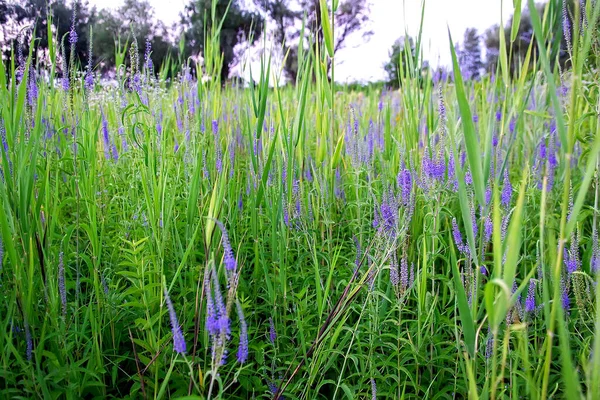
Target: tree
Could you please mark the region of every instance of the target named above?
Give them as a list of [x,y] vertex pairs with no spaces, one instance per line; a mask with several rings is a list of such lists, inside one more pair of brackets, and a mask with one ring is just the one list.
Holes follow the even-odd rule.
[[[284,71],[288,80],[295,82],[297,74],[297,40],[300,35],[302,20],[306,14],[306,22],[305,39],[314,38],[313,44],[322,43],[323,39],[322,24],[322,19],[319,0],[298,0],[300,8],[296,10],[292,7],[295,3],[290,0],[255,0],[255,4],[275,22],[273,37],[276,42],[281,44],[283,53],[287,55]],[[365,28],[369,20],[369,5],[368,0],[341,0],[334,15],[334,51],[337,52],[345,47],[351,35],[362,31],[363,38],[368,39],[373,32]]]
[[[262,32],[264,23],[260,14],[243,9],[239,0],[216,0],[216,17],[217,21],[223,20],[220,33],[220,45],[223,58],[223,64],[221,70],[221,81],[224,82],[229,76],[229,72],[235,61],[235,47],[248,39],[251,45],[259,38]],[[204,52],[204,46],[212,27],[211,14],[211,8],[212,0],[192,0],[181,15],[181,19],[185,41],[185,56],[197,55]]]
[[410,75],[410,69],[407,57],[414,57],[416,51],[414,41],[412,38],[402,36],[395,41],[389,54],[390,60],[385,64],[384,68],[388,77],[387,82],[391,87],[396,88],[400,87],[402,78]]
[[301,20],[303,13],[302,11],[293,9],[294,3],[290,0],[255,0],[255,4],[261,11],[269,16],[273,22],[273,26],[271,34],[274,42],[280,45],[282,54],[285,58],[284,71],[286,78],[291,81],[295,82],[298,68],[297,63],[297,58],[298,52],[297,45],[292,45],[300,35],[296,25],[297,21]]
[[[4,17],[14,29],[6,30],[3,22],[3,41],[2,46],[9,52],[11,42],[19,39],[17,35],[22,34],[21,40],[27,48],[35,31],[36,40],[35,47],[41,55],[48,47],[47,23],[49,12],[52,16],[52,22],[55,28],[56,36],[61,40],[70,31],[72,24],[79,37],[75,46],[75,55],[77,59],[86,60],[89,49],[88,39],[89,35],[89,28],[95,22],[96,11],[93,6],[90,10],[88,1],[79,1],[74,8],[64,0],[25,0],[19,5],[8,4],[5,8],[9,14]],[[39,54],[33,53],[34,63]],[[76,14],[73,19],[74,9]],[[65,42],[69,41],[65,37]]]
[[484,65],[483,64],[480,44],[481,40],[476,28],[468,28],[464,34],[464,41],[461,48],[459,50],[459,60],[461,67],[462,78],[478,80]]
[[151,59],[154,66],[158,69],[168,54],[176,51],[172,43],[168,41],[166,27],[154,17],[154,10],[147,0],[125,0],[123,5],[114,11],[104,9],[99,12],[93,32],[93,46],[96,60],[99,64],[100,70],[105,71],[112,69],[115,65],[115,40],[119,38],[130,43],[135,39],[138,43],[140,60],[142,59],[146,41],[151,45]]
[[[568,54],[566,41],[562,32],[563,28],[563,22],[561,6],[562,2],[549,2],[549,3],[535,5],[539,15],[542,16],[546,13],[546,7],[550,7],[548,14],[551,16],[549,23],[544,25],[545,31],[545,43],[550,44],[551,53],[550,60],[553,64],[557,60],[563,68],[568,66]],[[513,75],[519,71],[530,46],[533,36],[533,26],[531,22],[531,15],[529,9],[525,9],[522,14],[515,41],[511,44],[511,30],[513,22],[513,17],[510,18],[506,26],[502,29],[507,47],[510,73]],[[485,67],[488,72],[495,73],[497,68],[499,53],[500,26],[496,25],[485,31],[483,40],[486,50],[486,58]],[[531,59],[536,59],[539,50],[536,41],[532,47]],[[573,4],[571,1],[568,9],[573,11]],[[574,15],[571,11],[567,14]]]

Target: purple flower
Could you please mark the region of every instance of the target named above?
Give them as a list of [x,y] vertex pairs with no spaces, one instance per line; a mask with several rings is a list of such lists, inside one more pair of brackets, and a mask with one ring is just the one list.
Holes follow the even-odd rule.
[[371,378],[370,383],[371,381],[371,396],[372,400],[376,400],[377,394],[377,390],[376,383],[374,379],[375,378]]
[[525,312],[530,313],[534,311],[536,306],[535,301],[535,292],[536,284],[535,282],[532,278],[529,285],[527,297],[525,301]]
[[567,9],[567,1],[563,0],[562,7],[562,16],[563,34],[565,38],[567,45],[568,52],[569,51],[571,51],[571,29],[568,12]]
[[438,102],[438,109],[440,117],[440,122],[443,130],[444,128],[445,130],[444,125],[446,122],[446,109],[444,101],[442,89],[442,85],[439,85]]
[[68,76],[66,76],[67,72],[63,72],[63,75],[66,75],[61,78],[62,88],[65,92],[69,91],[70,86],[70,82]]
[[471,218],[473,234],[476,239],[478,235],[478,227],[477,220],[474,207],[472,207],[471,210]]
[[501,195],[501,202],[503,206],[508,207],[510,206],[511,199],[512,197],[512,193],[513,189],[509,178],[507,169],[504,170],[503,189]]
[[102,130],[104,142],[104,147],[105,157],[108,161],[110,158],[110,144],[111,146],[108,127],[108,122],[103,112],[102,114]]
[[561,304],[563,308],[563,309],[568,315],[570,308],[570,302],[567,285],[566,284],[565,279],[568,279],[563,277],[561,280]]
[[390,280],[393,286],[397,287],[400,282],[400,278],[398,268],[396,255],[394,253],[391,258],[390,269]]
[[117,148],[115,144],[116,143],[112,143],[111,148],[111,152],[113,161],[118,161],[118,153]]
[[269,338],[272,344],[275,344],[275,339],[276,341],[277,336],[273,319],[270,316],[269,321]]
[[85,76],[85,88],[90,91],[93,90],[94,86],[94,77],[92,72],[88,71]]
[[547,156],[547,149],[546,144],[544,140],[542,140],[539,146],[538,151],[539,160],[541,161],[545,161]]
[[489,204],[491,200],[492,192],[491,187],[488,186],[486,189],[485,196],[485,204],[487,205]]
[[240,330],[239,345],[237,355],[237,359],[240,364],[244,364],[248,358],[248,339],[247,326],[241,305],[238,300],[236,302],[237,311],[240,325]]
[[564,261],[567,272],[569,276],[573,273],[579,269],[580,265],[579,255],[578,242],[574,234],[571,240],[571,244],[569,250],[565,248],[563,249],[564,253],[563,252]]
[[493,223],[491,218],[487,216],[484,220],[484,239],[485,243],[489,243],[490,240],[493,232]]
[[[269,382],[268,385],[269,389],[273,396],[279,395],[278,394],[280,389],[279,389],[278,385],[274,382]],[[278,398],[282,400],[284,400],[286,399],[282,396],[280,394]]]
[[71,27],[71,29],[69,35],[69,42],[71,45],[75,45],[77,43],[78,37],[77,33],[76,32],[74,24]]
[[210,285],[209,276],[208,278],[209,273],[205,273],[205,277],[204,282],[205,290],[207,301],[206,324],[206,329],[210,336],[215,336],[219,333],[218,318],[217,311],[213,300],[212,291]]
[[146,42],[146,44],[144,58],[144,65],[145,65],[147,69],[151,71],[153,66],[152,61],[150,57],[151,53],[151,43],[149,39],[147,37]]
[[34,72],[32,72],[28,81],[27,90],[27,99],[28,103],[30,106],[34,106],[36,101],[38,97],[38,89],[36,80]]
[[405,168],[398,174],[397,181],[398,187],[400,188],[401,194],[402,202],[405,206],[409,204],[411,200],[412,184],[412,178],[410,170]]
[[26,340],[26,356],[28,361],[32,361],[33,344],[31,330],[27,319],[25,316],[24,321],[24,325]]
[[58,284],[60,297],[61,301],[63,317],[66,317],[67,311],[67,298],[65,282],[65,275],[64,262],[63,257],[64,253],[62,251],[59,253],[58,274]]
[[486,359],[489,359],[493,354],[493,336],[488,327],[488,336],[486,344],[486,349],[485,353]]
[[458,227],[457,223],[456,218],[453,218],[452,223],[452,230],[454,241],[457,247],[460,252],[466,255],[469,255],[469,250],[468,246],[464,244],[461,233]]
[[176,314],[173,305],[165,287],[164,291],[165,299],[167,306],[169,314],[171,325],[172,330],[174,347],[174,351],[181,354],[185,354],[186,350],[186,345],[182,330],[178,322]]
[[215,142],[216,158],[216,169],[219,174],[222,172],[222,157],[219,140],[219,125],[217,120],[213,120],[212,123],[212,129],[214,137]]
[[385,234],[389,238],[395,238],[397,231],[398,214],[399,208],[398,202],[390,187],[388,191],[383,194],[381,203],[379,207],[379,213],[376,217],[377,225],[381,234]]
[[511,119],[511,121],[509,123],[509,130],[511,134],[515,132],[514,131],[516,126],[516,121],[515,119]]
[[219,221],[215,221],[219,227],[222,233],[222,239],[224,251],[224,262],[225,266],[228,271],[235,271],[237,266],[237,262],[232,249],[229,239],[227,231],[224,225]]
[[401,259],[400,268],[400,281],[401,287],[404,291],[405,290],[410,286],[409,277],[408,264],[407,259],[405,254]]
[[217,274],[214,268],[212,274],[214,296],[216,309],[218,317],[217,318],[218,329],[220,334],[224,335],[228,338],[230,334],[230,322],[222,295],[220,290],[220,286]]

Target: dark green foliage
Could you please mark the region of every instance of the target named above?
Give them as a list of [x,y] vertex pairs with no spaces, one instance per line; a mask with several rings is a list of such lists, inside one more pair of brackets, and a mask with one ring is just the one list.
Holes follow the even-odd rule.
[[[221,51],[223,56],[223,64],[221,70],[221,81],[225,82],[229,77],[229,72],[234,63],[236,46],[249,40],[251,45],[261,38],[264,23],[260,14],[244,9],[239,0],[217,0],[216,5],[216,21],[223,20],[219,38]],[[199,57],[203,51],[206,41],[211,29],[211,8],[212,0],[194,0],[187,4],[181,16],[181,23],[185,39],[185,57]]]
[[[301,0],[297,3],[291,0],[254,0],[256,6],[264,12],[275,22],[274,39],[277,47],[281,49],[282,55],[287,56],[284,68],[286,78],[295,84],[298,73],[297,57],[298,53],[298,42],[301,31],[302,21],[306,24],[304,43],[321,43],[323,39],[323,33],[321,29],[321,13],[318,0]],[[361,33],[363,40],[368,40],[372,33],[367,27],[370,20],[369,11],[369,2],[365,0],[341,0],[334,15],[335,32],[334,37],[334,49],[336,53],[348,44],[348,39],[352,34]],[[328,65],[328,72],[332,66]]]
[[126,41],[132,43],[134,36],[138,43],[140,54],[139,59],[143,60],[146,39],[150,41],[152,51],[151,58],[157,72],[168,55],[174,56],[177,52],[176,48],[168,39],[167,27],[157,19],[154,10],[147,0],[125,0],[124,4],[115,10],[102,9],[97,16],[97,21],[93,30],[93,44],[94,62],[102,72],[115,68],[115,41],[119,38],[124,46]]
[[402,80],[410,75],[411,70],[409,58],[414,58],[415,54],[415,46],[413,38],[403,36],[395,41],[390,51],[389,55],[390,59],[385,65],[384,68],[387,74],[387,81],[390,86],[396,88],[400,87]]

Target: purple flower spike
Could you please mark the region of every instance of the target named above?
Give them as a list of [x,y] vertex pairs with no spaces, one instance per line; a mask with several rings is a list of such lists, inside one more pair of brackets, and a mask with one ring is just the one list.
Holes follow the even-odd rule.
[[94,78],[93,73],[92,73],[88,71],[85,76],[85,88],[89,91],[93,90],[94,86]]
[[222,239],[224,251],[224,262],[225,266],[228,271],[235,271],[237,266],[237,262],[232,249],[229,239],[227,231],[224,225],[220,221],[216,221],[217,226],[219,227],[222,233]]
[[563,34],[565,38],[567,45],[568,52],[569,51],[571,51],[571,28],[567,7],[567,1],[563,0],[562,7],[562,16]]
[[458,227],[456,219],[457,218],[453,218],[452,223],[452,230],[454,241],[459,251],[464,254],[467,255],[469,254],[469,250],[468,246],[464,244],[461,233]]
[[213,279],[213,286],[215,302],[215,306],[217,313],[217,324],[219,333],[224,336],[228,338],[231,332],[230,329],[230,322],[224,300],[221,293],[220,288],[218,277],[215,270],[213,269],[212,277]]
[[176,314],[173,305],[165,287],[164,293],[171,324],[173,337],[174,349],[177,353],[181,354],[185,354],[186,350],[186,345],[182,330],[178,322]]
[[63,317],[65,317],[67,313],[67,298],[65,282],[65,275],[64,262],[63,258],[65,254],[61,251],[59,255],[58,272],[58,282],[59,292],[61,300],[62,310]]
[[204,283],[207,300],[206,325],[206,329],[210,336],[214,336],[218,334],[219,331],[218,322],[217,310],[216,310],[213,298],[208,276],[209,274],[207,273],[204,280]]
[[535,309],[536,304],[535,303],[535,293],[536,283],[532,278],[529,285],[527,297],[525,301],[525,311],[528,313],[532,313]]
[[398,175],[397,180],[397,184],[401,191],[402,201],[403,205],[409,205],[411,198],[412,186],[413,186],[411,173],[409,169],[404,168]]
[[74,25],[71,28],[69,35],[69,42],[71,45],[75,45],[77,43],[78,37]]
[[239,345],[237,355],[237,359],[240,364],[243,364],[247,361],[249,352],[248,347],[248,339],[247,326],[241,305],[237,300],[236,304],[240,326],[240,332]]
[[508,207],[510,206],[511,199],[512,197],[512,193],[513,189],[509,178],[507,169],[504,170],[503,189],[501,195],[501,202],[503,206]]
[[27,318],[24,319],[24,324],[26,340],[26,356],[28,361],[32,361],[33,351],[33,343],[31,331]]
[[404,290],[408,289],[410,282],[409,277],[408,264],[406,256],[405,255],[401,258],[400,269],[400,280],[401,288]]
[[567,285],[566,286],[565,279],[569,279],[567,278],[562,278],[561,281],[561,303],[564,311],[568,314],[568,313],[570,309],[570,302]]
[[493,231],[493,223],[491,218],[490,217],[486,217],[484,221],[484,240],[487,244],[491,239],[491,238]]
[[371,395],[372,400],[376,400],[377,394],[377,390],[376,383],[374,379],[375,378],[371,378]]
[[397,287],[400,282],[400,277],[398,269],[397,261],[396,256],[394,253],[391,258],[390,269],[390,280],[393,286]]
[[275,344],[275,339],[276,341],[277,336],[273,319],[270,316],[269,321],[269,338],[272,344]]

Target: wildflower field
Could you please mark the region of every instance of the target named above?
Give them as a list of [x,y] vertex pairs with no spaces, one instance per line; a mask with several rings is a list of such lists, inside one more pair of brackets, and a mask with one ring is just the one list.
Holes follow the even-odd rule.
[[[336,31],[329,17],[322,20],[323,41],[300,46],[298,79],[283,87],[276,82],[277,68],[266,50],[249,86],[223,85],[219,78],[218,23],[214,26],[202,65],[179,60],[180,73],[173,79],[165,79],[176,65],[153,66],[136,40],[119,47],[117,85],[105,86],[86,62],[70,55],[78,37],[75,29],[65,38],[51,37],[48,66],[31,62],[35,44],[14,48],[13,57],[0,64],[1,183],[0,188],[0,398],[147,398],[430,399],[579,398],[600,399],[600,250],[598,239],[600,108],[597,31],[600,2],[578,3],[574,15],[561,17],[561,5],[541,14],[530,8],[535,39],[522,60],[507,59],[514,40],[501,41],[497,73],[475,81],[464,79],[453,46],[453,76],[422,73],[422,57],[405,51],[400,90],[352,91],[334,84],[335,58],[332,41]],[[562,18],[569,54],[569,68],[560,69],[546,40],[562,34],[550,28],[551,18]],[[320,2],[325,15],[330,16],[338,3]]]

